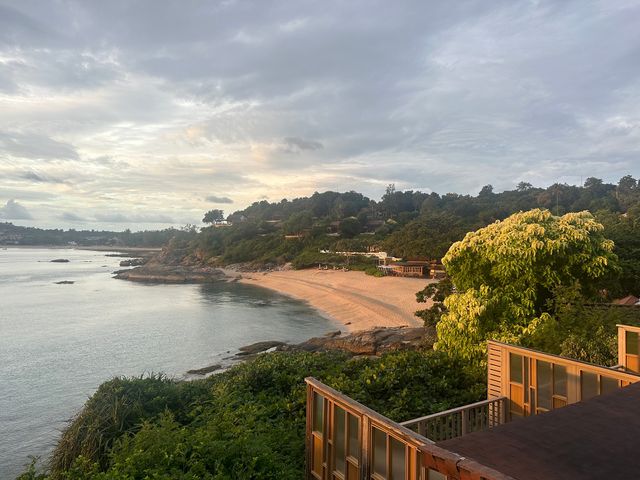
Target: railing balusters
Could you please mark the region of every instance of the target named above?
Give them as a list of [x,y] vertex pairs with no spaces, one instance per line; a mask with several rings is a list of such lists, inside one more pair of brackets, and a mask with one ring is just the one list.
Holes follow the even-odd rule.
[[500,397],[453,409],[401,423],[402,425],[415,431],[433,441],[442,441],[474,432],[484,430],[505,423],[505,405],[506,397]]

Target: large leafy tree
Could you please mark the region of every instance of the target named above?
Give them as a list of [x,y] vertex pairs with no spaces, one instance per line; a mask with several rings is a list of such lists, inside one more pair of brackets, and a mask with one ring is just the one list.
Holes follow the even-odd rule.
[[474,359],[483,358],[486,339],[497,339],[514,343],[526,342],[550,317],[546,311],[556,288],[578,284],[584,295],[591,297],[596,295],[606,279],[618,271],[613,242],[604,237],[602,225],[588,212],[570,213],[560,217],[552,215],[548,210],[536,209],[530,211],[517,213],[503,220],[467,234],[463,240],[453,244],[442,260],[457,291],[444,301],[447,310],[437,325],[438,337],[437,347],[457,352],[465,358]]
[[205,213],[204,218],[203,216],[202,222],[205,223],[213,224],[220,221],[224,220],[224,214],[223,210],[218,209],[214,209]]

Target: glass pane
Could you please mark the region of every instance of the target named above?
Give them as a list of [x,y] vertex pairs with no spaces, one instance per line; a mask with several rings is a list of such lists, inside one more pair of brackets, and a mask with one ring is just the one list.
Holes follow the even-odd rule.
[[313,445],[312,464],[312,468],[314,472],[320,475],[322,471],[323,457],[323,440],[317,436],[313,435]]
[[638,332],[632,332],[626,331],[626,354],[638,355]]
[[319,394],[314,392],[313,397],[313,430],[323,434],[323,418],[324,398]]
[[373,427],[373,444],[374,448],[373,461],[373,472],[381,476],[381,478],[386,479],[386,471],[387,461],[386,457],[387,451],[386,443],[387,439],[387,435],[383,432]]
[[598,376],[593,373],[583,371],[581,374],[581,399],[583,401],[598,395]]
[[360,449],[359,430],[360,430],[358,417],[357,417],[349,413],[349,437],[348,454],[353,457],[359,459],[360,455]]
[[345,456],[346,458],[345,442],[346,432],[345,411],[337,406],[334,409],[334,435],[335,457],[335,470],[341,473],[345,473]]
[[516,385],[510,385],[510,411],[511,415],[520,416],[524,415],[523,404],[524,404],[523,387]]
[[543,408],[549,410],[552,408],[552,365],[548,362],[538,360],[536,361],[537,375],[537,385],[538,401],[537,403],[539,408]]
[[554,395],[557,395],[567,397],[567,374],[566,367],[560,365],[554,364],[553,368],[554,382]]
[[431,469],[428,469],[428,471],[427,480],[447,480],[447,476],[441,473]]
[[510,365],[510,381],[513,382],[523,384],[522,369],[523,357],[517,354],[509,353]]
[[601,376],[601,394],[610,393],[618,390],[619,386],[619,381],[615,379],[609,377]]
[[392,461],[391,470],[391,480],[405,480],[405,464],[406,460],[405,455],[405,445],[401,442],[392,437],[391,437],[390,441],[391,451],[391,463]]

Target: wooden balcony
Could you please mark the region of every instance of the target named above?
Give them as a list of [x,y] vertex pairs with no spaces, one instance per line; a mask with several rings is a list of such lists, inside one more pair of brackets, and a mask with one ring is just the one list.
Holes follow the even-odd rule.
[[399,423],[401,425],[410,429],[430,440],[436,442],[447,440],[471,433],[484,430],[507,422],[507,397],[500,397],[493,399],[486,400],[422,417]]

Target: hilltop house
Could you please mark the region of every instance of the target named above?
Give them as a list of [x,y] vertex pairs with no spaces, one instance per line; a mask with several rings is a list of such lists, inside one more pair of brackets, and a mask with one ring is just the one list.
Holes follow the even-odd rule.
[[307,379],[306,479],[311,480],[564,480],[628,479],[638,478],[637,442],[640,430],[640,328],[618,325],[619,365],[610,368],[493,341],[488,342],[488,400],[400,423],[391,420],[312,378]]

